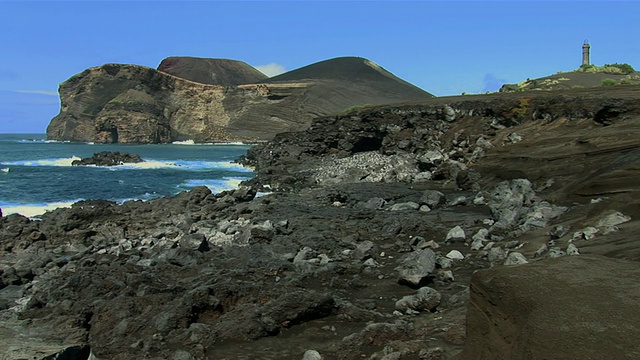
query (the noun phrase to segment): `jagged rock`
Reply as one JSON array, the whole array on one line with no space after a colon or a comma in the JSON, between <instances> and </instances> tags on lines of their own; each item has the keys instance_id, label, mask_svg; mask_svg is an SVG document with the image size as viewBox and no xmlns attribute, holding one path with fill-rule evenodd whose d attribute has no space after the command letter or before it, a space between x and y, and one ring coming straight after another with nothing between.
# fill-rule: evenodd
<instances>
[{"instance_id":1,"label":"jagged rock","mask_svg":"<svg viewBox=\"0 0 640 360\"><path fill-rule=\"evenodd\" d=\"M587 353L590 358L615 359L636 359L640 353L636 340L640 334L640 315L635 302L629 300L640 296L640 289L636 280L640 274L637 262L584 255L565 257L512 267L497 267L476 272L471 280L471 299L468 307L466 340L463 352L453 359L460 360L506 359L529 358L570 359L584 358ZM570 299L573 304L585 304L567 309L565 302Z\"/></svg>"},{"instance_id":2,"label":"jagged rock","mask_svg":"<svg viewBox=\"0 0 640 360\"><path fill-rule=\"evenodd\" d=\"M579 251L577 247L573 244L569 244L567 248L566 253L568 255L579 255Z\"/></svg>"},{"instance_id":3,"label":"jagged rock","mask_svg":"<svg viewBox=\"0 0 640 360\"><path fill-rule=\"evenodd\" d=\"M572 240L590 240L594 239L597 233L599 233L599 229L595 227L587 227L583 229L574 233L572 237Z\"/></svg>"},{"instance_id":4,"label":"jagged rock","mask_svg":"<svg viewBox=\"0 0 640 360\"><path fill-rule=\"evenodd\" d=\"M404 203L398 203L391 206L390 211L399 211L414 210L418 210L420 207L420 205L414 202L408 202Z\"/></svg>"},{"instance_id":5,"label":"jagged rock","mask_svg":"<svg viewBox=\"0 0 640 360\"><path fill-rule=\"evenodd\" d=\"M185 235L179 240L179 244L181 248L203 252L208 251L209 249L209 244L206 238L203 234L199 233L194 233L196 234L191 234Z\"/></svg>"},{"instance_id":6,"label":"jagged rock","mask_svg":"<svg viewBox=\"0 0 640 360\"><path fill-rule=\"evenodd\" d=\"M454 228L450 229L446 236L445 241L448 242L463 242L466 238L466 236L464 230L459 226L455 226Z\"/></svg>"},{"instance_id":7,"label":"jagged rock","mask_svg":"<svg viewBox=\"0 0 640 360\"><path fill-rule=\"evenodd\" d=\"M396 310L403 312L407 312L407 310L420 311L431 311L439 305L441 301L441 294L435 289L428 287L421 287L416 294L405 296L396 302L395 305Z\"/></svg>"},{"instance_id":8,"label":"jagged rock","mask_svg":"<svg viewBox=\"0 0 640 360\"><path fill-rule=\"evenodd\" d=\"M528 263L528 261L525 256L518 252L510 252L507 256L506 261L505 259L504 265L520 265Z\"/></svg>"},{"instance_id":9,"label":"jagged rock","mask_svg":"<svg viewBox=\"0 0 640 360\"><path fill-rule=\"evenodd\" d=\"M550 235L552 240L559 239L565 235L569 232L570 228L569 226L562 225L558 225L553 227L549 234Z\"/></svg>"},{"instance_id":10,"label":"jagged rock","mask_svg":"<svg viewBox=\"0 0 640 360\"><path fill-rule=\"evenodd\" d=\"M429 169L433 168L443 163L446 159L444 155L438 151L434 150L429 150L424 153L418 157L418 161L422 167Z\"/></svg>"},{"instance_id":11,"label":"jagged rock","mask_svg":"<svg viewBox=\"0 0 640 360\"><path fill-rule=\"evenodd\" d=\"M477 251L483 248L484 246L484 242L487 241L487 237L489 233L487 229L481 228L483 229L479 229L477 233L472 236L471 250Z\"/></svg>"},{"instance_id":12,"label":"jagged rock","mask_svg":"<svg viewBox=\"0 0 640 360\"><path fill-rule=\"evenodd\" d=\"M540 257L545 254L548 250L548 248L547 244L542 244L534 253L534 258Z\"/></svg>"},{"instance_id":13,"label":"jagged rock","mask_svg":"<svg viewBox=\"0 0 640 360\"><path fill-rule=\"evenodd\" d=\"M507 254L505 250L500 247L491 247L488 251L488 256L487 258L490 263L490 264L494 265L498 263L503 261L507 256Z\"/></svg>"},{"instance_id":14,"label":"jagged rock","mask_svg":"<svg viewBox=\"0 0 640 360\"><path fill-rule=\"evenodd\" d=\"M434 252L430 249L418 249L402 257L400 265L395 269L399 271L399 278L398 282L402 284L406 284L412 287L418 287L428 281L428 278L431 276L436 264L436 257Z\"/></svg>"},{"instance_id":15,"label":"jagged rock","mask_svg":"<svg viewBox=\"0 0 640 360\"><path fill-rule=\"evenodd\" d=\"M596 227L602 230L604 234L617 231L618 230L617 225L630 221L632 218L619 212L614 212L602 218L596 223Z\"/></svg>"},{"instance_id":16,"label":"jagged rock","mask_svg":"<svg viewBox=\"0 0 640 360\"><path fill-rule=\"evenodd\" d=\"M421 203L426 205L433 209L445 203L446 197L442 192L435 190L425 190L421 198Z\"/></svg>"},{"instance_id":17,"label":"jagged rock","mask_svg":"<svg viewBox=\"0 0 640 360\"><path fill-rule=\"evenodd\" d=\"M508 136L508 140L512 143L517 143L521 141L522 141L522 137L516 133L512 133Z\"/></svg>"},{"instance_id":18,"label":"jagged rock","mask_svg":"<svg viewBox=\"0 0 640 360\"><path fill-rule=\"evenodd\" d=\"M375 197L370 199L365 202L360 202L355 206L358 208L372 210L377 210L381 209L385 207L387 203L387 201L383 199L378 197Z\"/></svg>"},{"instance_id":19,"label":"jagged rock","mask_svg":"<svg viewBox=\"0 0 640 360\"><path fill-rule=\"evenodd\" d=\"M465 258L463 254L460 251L456 250L451 250L450 252L445 255L448 258L454 260L462 260Z\"/></svg>"},{"instance_id":20,"label":"jagged rock","mask_svg":"<svg viewBox=\"0 0 640 360\"><path fill-rule=\"evenodd\" d=\"M505 229L515 226L527 210L525 208L531 205L533 198L535 194L532 188L530 181L525 179L515 179L510 182L506 181L500 183L491 191L488 205L496 222L492 228Z\"/></svg>"},{"instance_id":21,"label":"jagged rock","mask_svg":"<svg viewBox=\"0 0 640 360\"><path fill-rule=\"evenodd\" d=\"M73 160L72 163L73 166L91 165L100 166L113 166L122 165L126 163L139 163L144 161L139 155L121 152L116 152L104 151L102 152L94 153L91 157L87 158L83 158L79 160Z\"/></svg>"}]
</instances>

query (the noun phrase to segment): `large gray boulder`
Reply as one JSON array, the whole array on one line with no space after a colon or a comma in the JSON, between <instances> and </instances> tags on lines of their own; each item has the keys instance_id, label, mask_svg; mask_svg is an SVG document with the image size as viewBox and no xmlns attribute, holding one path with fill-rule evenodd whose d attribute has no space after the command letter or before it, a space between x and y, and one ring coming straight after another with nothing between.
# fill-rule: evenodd
<instances>
[{"instance_id":1,"label":"large gray boulder","mask_svg":"<svg viewBox=\"0 0 640 360\"><path fill-rule=\"evenodd\" d=\"M399 271L399 278L398 282L413 287L418 287L426 283L434 270L436 265L436 257L434 252L430 249L419 249L406 255L401 260L400 265L395 269Z\"/></svg>"}]
</instances>

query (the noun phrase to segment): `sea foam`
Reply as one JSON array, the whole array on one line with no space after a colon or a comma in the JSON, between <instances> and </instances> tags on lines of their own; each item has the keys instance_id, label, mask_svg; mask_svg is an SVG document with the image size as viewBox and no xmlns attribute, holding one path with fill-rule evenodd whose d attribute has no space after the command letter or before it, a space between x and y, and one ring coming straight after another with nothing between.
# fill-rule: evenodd
<instances>
[{"instance_id":1,"label":"sea foam","mask_svg":"<svg viewBox=\"0 0 640 360\"><path fill-rule=\"evenodd\" d=\"M16 213L28 217L35 217L43 214L48 211L52 211L58 208L69 208L74 203L82 200L83 199L79 199L72 201L65 201L48 203L38 204L4 204L0 203L0 207L2 210L3 216Z\"/></svg>"},{"instance_id":2,"label":"sea foam","mask_svg":"<svg viewBox=\"0 0 640 360\"><path fill-rule=\"evenodd\" d=\"M226 177L222 179L206 179L188 180L177 186L178 188L185 189L191 189L198 186L205 186L209 188L213 193L217 193L228 190L232 190L238 188L241 182L247 180L247 178L238 178Z\"/></svg>"},{"instance_id":3,"label":"sea foam","mask_svg":"<svg viewBox=\"0 0 640 360\"><path fill-rule=\"evenodd\" d=\"M103 168L108 168L115 171L120 170L168 169L183 170L189 171L200 170L223 169L238 172L252 172L252 170L239 164L225 161L208 161L192 160L188 161L182 160L146 160L139 163L126 163L119 165L106 167L90 165L84 167ZM18 161L0 162L1 166L40 166L63 167L71 167L74 160L80 160L79 157L74 156L69 158L39 159L41 160L24 160Z\"/></svg>"}]
</instances>

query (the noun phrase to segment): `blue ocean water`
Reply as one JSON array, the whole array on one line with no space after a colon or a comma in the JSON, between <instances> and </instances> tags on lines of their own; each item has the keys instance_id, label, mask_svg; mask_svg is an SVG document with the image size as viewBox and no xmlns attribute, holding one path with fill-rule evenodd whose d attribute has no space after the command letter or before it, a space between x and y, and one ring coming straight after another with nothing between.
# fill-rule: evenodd
<instances>
[{"instance_id":1,"label":"blue ocean water","mask_svg":"<svg viewBox=\"0 0 640 360\"><path fill-rule=\"evenodd\" d=\"M121 202L130 199L148 200L163 196L173 195L200 185L208 186L214 193L236 187L239 182L253 177L253 171L232 162L247 151L250 145L220 144L195 144L187 142L170 144L139 145L75 143L46 141L44 134L0 134L0 207L5 215L16 212L31 216L59 206L67 206L78 200L103 199ZM112 167L80 166L71 166L72 160L89 156L99 151L118 151L139 154L146 162Z\"/></svg>"}]
</instances>

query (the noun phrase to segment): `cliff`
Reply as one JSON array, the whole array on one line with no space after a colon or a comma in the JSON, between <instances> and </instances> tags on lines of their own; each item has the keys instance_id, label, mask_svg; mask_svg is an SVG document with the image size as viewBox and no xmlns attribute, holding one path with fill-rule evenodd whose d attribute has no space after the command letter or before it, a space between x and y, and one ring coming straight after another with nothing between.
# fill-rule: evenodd
<instances>
[{"instance_id":1,"label":"cliff","mask_svg":"<svg viewBox=\"0 0 640 360\"><path fill-rule=\"evenodd\" d=\"M260 78L243 63L217 59L185 60L170 57L160 64L162 71L135 65L108 64L88 69L60 84L61 109L59 114L53 118L47 129L47 138L55 140L109 143L161 143L191 139L199 142L218 141L253 141L270 139L278 132L304 130L315 117L339 112L356 105L368 104L372 105L428 98L432 95L394 76L370 61L360 58L339 58L304 67L304 71L294 71L261 82L235 85L239 83ZM206 84L189 80L175 75L215 83ZM211 70L209 77L202 75L205 68ZM341 76L334 76L333 72L342 68Z\"/></svg>"}]
</instances>

